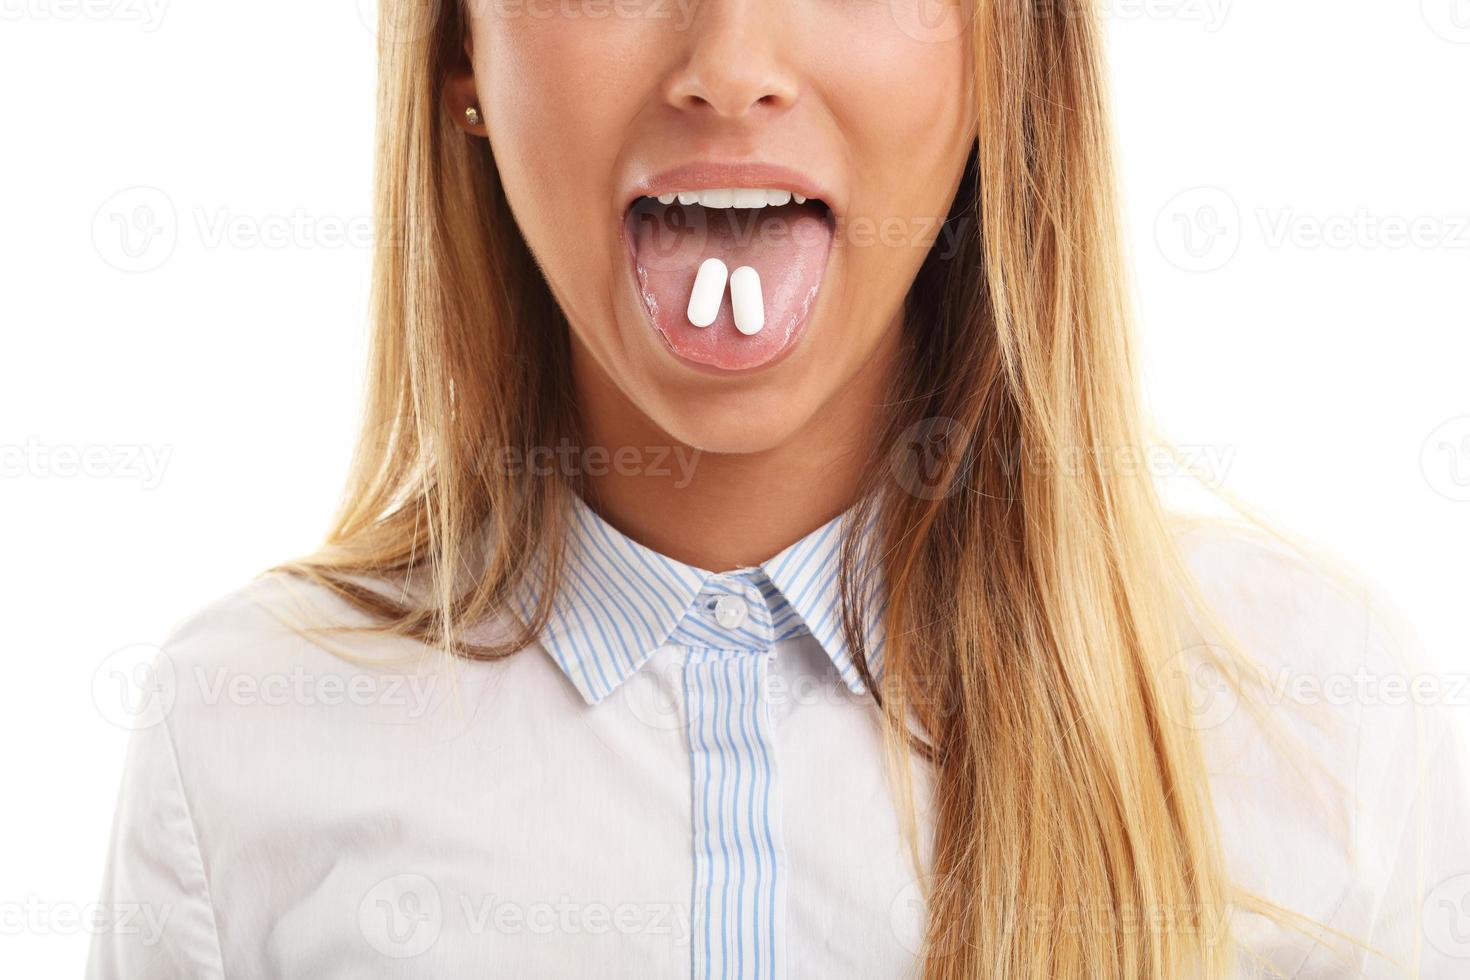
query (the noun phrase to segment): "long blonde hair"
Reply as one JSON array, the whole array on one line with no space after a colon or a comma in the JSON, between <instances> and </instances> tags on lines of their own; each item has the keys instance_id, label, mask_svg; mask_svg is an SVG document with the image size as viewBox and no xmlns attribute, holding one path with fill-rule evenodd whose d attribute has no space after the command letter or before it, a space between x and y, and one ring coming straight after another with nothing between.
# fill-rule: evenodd
<instances>
[{"instance_id":1,"label":"long blonde hair","mask_svg":"<svg viewBox=\"0 0 1470 980\"><path fill-rule=\"evenodd\" d=\"M1087 0L974 0L972 31L979 133L950 221L962 234L951 254L931 254L911 289L893 416L854 508L876 517L887 594L887 643L881 677L873 678L862 636L856 543L845 543L842 576L848 642L882 709L900 799L913 831L912 764L932 766L935 793L925 977L1223 978L1231 968L1226 889L1199 739L1173 712L1189 710L1179 672L1164 669L1180 648L1179 569L1162 509L1144 467L1124 465L1143 445L1134 393L1098 27ZM440 97L448 72L461 60L467 19L461 4L382 0L377 205L383 237L375 258L373 345L364 433L336 525L319 553L285 567L322 583L374 614L380 626L477 659L507 656L531 644L545 623L554 586L530 620L493 647L467 643L465 628L504 606L537 549L558 556L568 485L521 469L485 465L488 453L558 444L575 433L566 325L517 230L487 147L458 133ZM915 431L944 436L931 493L904 492L890 466ZM430 588L390 600L362 580L420 574ZM482 534L497 546L471 560Z\"/></svg>"}]
</instances>

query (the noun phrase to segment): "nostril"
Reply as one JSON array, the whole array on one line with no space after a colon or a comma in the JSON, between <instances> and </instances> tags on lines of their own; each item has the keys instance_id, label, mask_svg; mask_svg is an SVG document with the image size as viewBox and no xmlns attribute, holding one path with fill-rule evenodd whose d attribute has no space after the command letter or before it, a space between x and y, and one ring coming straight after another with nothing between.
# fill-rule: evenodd
<instances>
[{"instance_id":1,"label":"nostril","mask_svg":"<svg viewBox=\"0 0 1470 980\"><path fill-rule=\"evenodd\" d=\"M682 111L704 113L735 119L757 109L767 112L789 106L796 101L797 89L794 81L785 78L776 69L742 62L739 58L714 59L714 54L706 53L684 66L669 81L665 90L666 103Z\"/></svg>"}]
</instances>

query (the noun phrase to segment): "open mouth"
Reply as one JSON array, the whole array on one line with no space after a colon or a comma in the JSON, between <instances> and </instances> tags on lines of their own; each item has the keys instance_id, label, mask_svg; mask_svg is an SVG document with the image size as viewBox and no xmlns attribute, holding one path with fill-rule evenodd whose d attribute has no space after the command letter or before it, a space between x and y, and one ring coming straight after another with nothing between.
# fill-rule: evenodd
<instances>
[{"instance_id":1,"label":"open mouth","mask_svg":"<svg viewBox=\"0 0 1470 980\"><path fill-rule=\"evenodd\" d=\"M626 229L638 291L651 321L675 354L692 362L726 370L745 370L769 363L795 345L821 288L834 235L834 214L825 202L778 187L729 187L687 191L673 191L637 198L627 212Z\"/></svg>"}]
</instances>

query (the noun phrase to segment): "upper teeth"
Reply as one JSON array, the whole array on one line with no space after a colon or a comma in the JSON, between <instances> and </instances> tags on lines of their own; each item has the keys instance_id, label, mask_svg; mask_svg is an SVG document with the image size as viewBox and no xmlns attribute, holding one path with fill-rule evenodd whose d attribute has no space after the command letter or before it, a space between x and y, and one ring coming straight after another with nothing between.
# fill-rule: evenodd
<instances>
[{"instance_id":1,"label":"upper teeth","mask_svg":"<svg viewBox=\"0 0 1470 980\"><path fill-rule=\"evenodd\" d=\"M719 188L696 191L684 191L658 195L657 200L662 204L672 204L676 201L682 205L698 205L708 208L720 208L755 209L771 206L783 206L793 202L804 205L808 197L785 190L758 188Z\"/></svg>"}]
</instances>

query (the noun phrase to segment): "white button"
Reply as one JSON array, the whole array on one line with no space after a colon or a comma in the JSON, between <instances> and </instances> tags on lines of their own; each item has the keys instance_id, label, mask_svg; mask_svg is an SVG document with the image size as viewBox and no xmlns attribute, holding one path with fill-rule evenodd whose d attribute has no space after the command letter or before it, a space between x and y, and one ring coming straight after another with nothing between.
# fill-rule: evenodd
<instances>
[{"instance_id":1,"label":"white button","mask_svg":"<svg viewBox=\"0 0 1470 980\"><path fill-rule=\"evenodd\" d=\"M744 622L748 613L747 605L742 599L733 595L723 595L716 600L714 608L715 618L719 625L727 629L738 629Z\"/></svg>"}]
</instances>

